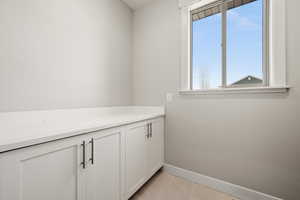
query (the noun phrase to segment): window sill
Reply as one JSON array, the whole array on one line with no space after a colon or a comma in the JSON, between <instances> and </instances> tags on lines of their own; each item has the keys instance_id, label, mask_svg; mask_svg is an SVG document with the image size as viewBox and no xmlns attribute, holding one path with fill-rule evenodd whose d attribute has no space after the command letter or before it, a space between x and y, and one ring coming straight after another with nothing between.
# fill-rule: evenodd
<instances>
[{"instance_id":1,"label":"window sill","mask_svg":"<svg viewBox=\"0 0 300 200\"><path fill-rule=\"evenodd\" d=\"M291 88L288 86L283 86L281 87L257 87L237 88L223 88L217 89L197 90L185 90L179 91L179 94L182 95L210 95L229 94L251 94L278 93L286 93Z\"/></svg>"}]
</instances>

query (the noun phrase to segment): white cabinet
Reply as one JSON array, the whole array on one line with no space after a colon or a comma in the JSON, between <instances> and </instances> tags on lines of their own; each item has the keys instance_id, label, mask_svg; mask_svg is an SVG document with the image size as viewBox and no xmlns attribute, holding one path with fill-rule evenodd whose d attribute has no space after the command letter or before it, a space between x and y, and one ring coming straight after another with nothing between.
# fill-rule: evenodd
<instances>
[{"instance_id":1,"label":"white cabinet","mask_svg":"<svg viewBox=\"0 0 300 200\"><path fill-rule=\"evenodd\" d=\"M156 171L162 167L164 158L164 121L162 117L157 119L143 122L129 126L126 132L126 154L125 152L126 158L126 197L127 199L131 197L150 177L154 175Z\"/></svg>"},{"instance_id":2,"label":"white cabinet","mask_svg":"<svg viewBox=\"0 0 300 200\"><path fill-rule=\"evenodd\" d=\"M109 131L108 134L99 134L94 137L89 141L90 151L90 157L88 158L90 165L87 169L87 193L86 191L87 200L120 200L120 151L120 141L121 135L117 131L113 132Z\"/></svg>"},{"instance_id":3,"label":"white cabinet","mask_svg":"<svg viewBox=\"0 0 300 200\"><path fill-rule=\"evenodd\" d=\"M82 159L82 145L81 147L82 137L78 137L39 145L1 154L0 155L0 200L53 200L83 200L83 190L82 184L84 179L80 162Z\"/></svg>"},{"instance_id":4,"label":"white cabinet","mask_svg":"<svg viewBox=\"0 0 300 200\"><path fill-rule=\"evenodd\" d=\"M159 118L161 119L154 120L149 122L148 124L149 128L148 127L149 133L149 138L147 142L147 172L149 176L152 176L156 171L162 167L164 160L164 126L163 119Z\"/></svg>"},{"instance_id":5,"label":"white cabinet","mask_svg":"<svg viewBox=\"0 0 300 200\"><path fill-rule=\"evenodd\" d=\"M120 144L121 130L111 130L92 133L88 136L82 136L56 141L10 152L0 155L0 200L74 200L120 200Z\"/></svg>"},{"instance_id":6,"label":"white cabinet","mask_svg":"<svg viewBox=\"0 0 300 200\"><path fill-rule=\"evenodd\" d=\"M126 150L125 154L126 158L126 198L130 197L134 193L143 185L146 180L146 164L147 158L146 160L147 154L147 132L146 123L142 122L129 127L126 133Z\"/></svg>"},{"instance_id":7,"label":"white cabinet","mask_svg":"<svg viewBox=\"0 0 300 200\"><path fill-rule=\"evenodd\" d=\"M126 200L133 194L163 165L164 147L164 118L158 118L151 120L145 121L110 129L90 133L15 150L4 153L0 153L0 200L92 200Z\"/></svg>"}]
</instances>

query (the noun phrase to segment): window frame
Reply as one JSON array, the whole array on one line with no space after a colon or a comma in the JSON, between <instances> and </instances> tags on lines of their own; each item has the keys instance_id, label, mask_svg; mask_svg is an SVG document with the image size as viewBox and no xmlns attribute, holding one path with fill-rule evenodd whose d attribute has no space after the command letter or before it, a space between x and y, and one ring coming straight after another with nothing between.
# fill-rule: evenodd
<instances>
[{"instance_id":1,"label":"window frame","mask_svg":"<svg viewBox=\"0 0 300 200\"><path fill-rule=\"evenodd\" d=\"M269 70L268 74L269 86L265 87L256 87L234 88L224 88L197 90L190 90L190 61L189 57L190 53L190 47L189 43L190 37L190 8L193 7L210 3L216 0L178 0L178 3L180 15L180 59L180 74L179 81L180 81L178 90L179 95L216 95L247 94L278 93L286 93L292 87L288 85L287 78L287 55L286 20L286 0L269 0Z\"/></svg>"},{"instance_id":2,"label":"window frame","mask_svg":"<svg viewBox=\"0 0 300 200\"><path fill-rule=\"evenodd\" d=\"M242 88L249 87L249 85L244 85L240 84L240 85L231 86L227 84L227 50L227 11L228 13L227 3L233 0L203 0L190 6L188 10L189 30L189 37L188 41L189 45L189 89L190 90L194 91L193 84L193 27L192 12L197 9L206 8L212 5L213 7L217 6L221 6L221 22L222 20L221 27L221 35L222 39L221 48L222 53L221 56L221 83L220 88ZM262 0L263 6L262 33L262 48L263 46L262 53L263 53L262 58L262 84L251 84L250 87L270 87L269 78L269 58L270 60L269 53L269 39L270 39L269 35L270 5L269 0ZM211 90L216 88L210 88Z\"/></svg>"}]
</instances>

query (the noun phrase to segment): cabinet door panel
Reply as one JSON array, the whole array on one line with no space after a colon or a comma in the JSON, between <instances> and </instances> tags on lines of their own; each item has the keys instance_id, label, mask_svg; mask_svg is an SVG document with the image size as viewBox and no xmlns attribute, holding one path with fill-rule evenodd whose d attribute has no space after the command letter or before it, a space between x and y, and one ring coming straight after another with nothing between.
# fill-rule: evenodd
<instances>
[{"instance_id":1,"label":"cabinet door panel","mask_svg":"<svg viewBox=\"0 0 300 200\"><path fill-rule=\"evenodd\" d=\"M3 182L0 185L0 200L41 200L82 200L82 190L81 186L82 176L80 164L81 157L79 153L82 152L81 146L76 141L70 140L65 141L53 142L23 149L12 152L9 152L0 159L0 163L3 164L0 174L0 182ZM4 184L6 179L10 183Z\"/></svg>"},{"instance_id":2,"label":"cabinet door panel","mask_svg":"<svg viewBox=\"0 0 300 200\"><path fill-rule=\"evenodd\" d=\"M148 150L147 151L148 156L147 157L147 171L149 176L152 176L158 169L162 167L164 159L164 128L163 119L157 119L159 120L154 120L152 123L152 135L149 139L147 145Z\"/></svg>"},{"instance_id":3,"label":"cabinet door panel","mask_svg":"<svg viewBox=\"0 0 300 200\"><path fill-rule=\"evenodd\" d=\"M87 186L87 200L120 200L120 133L113 134L103 137L94 138L94 163L93 166L89 160ZM89 151L90 156L87 156L90 158L93 152ZM91 147L91 144L88 145Z\"/></svg>"},{"instance_id":4,"label":"cabinet door panel","mask_svg":"<svg viewBox=\"0 0 300 200\"><path fill-rule=\"evenodd\" d=\"M66 200L74 200L77 196L76 192L77 190L76 185L77 167L73 164L77 162L77 148L74 146L69 148L60 150L55 152L51 152L40 156L21 161L20 165L21 165L22 176L21 180L23 200L36 200L40 199L49 200L57 199Z\"/></svg>"},{"instance_id":5,"label":"cabinet door panel","mask_svg":"<svg viewBox=\"0 0 300 200\"><path fill-rule=\"evenodd\" d=\"M145 124L141 124L134 127L129 128L128 132L126 134L126 185L127 197L131 196L132 194L138 190L141 185L145 182L146 178L146 126Z\"/></svg>"}]
</instances>

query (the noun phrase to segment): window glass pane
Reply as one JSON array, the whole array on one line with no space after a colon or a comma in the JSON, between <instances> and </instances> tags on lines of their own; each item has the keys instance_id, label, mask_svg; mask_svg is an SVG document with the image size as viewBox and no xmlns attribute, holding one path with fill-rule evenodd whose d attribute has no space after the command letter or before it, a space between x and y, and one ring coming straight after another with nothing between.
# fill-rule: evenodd
<instances>
[{"instance_id":1,"label":"window glass pane","mask_svg":"<svg viewBox=\"0 0 300 200\"><path fill-rule=\"evenodd\" d=\"M193 37L192 44L192 89L202 89L217 88L221 85L222 53L221 47L222 35L222 18L220 13L198 20L192 22L192 33Z\"/></svg>"},{"instance_id":2,"label":"window glass pane","mask_svg":"<svg viewBox=\"0 0 300 200\"><path fill-rule=\"evenodd\" d=\"M232 9L227 11L227 84L230 86L250 86L254 84L262 84L263 76L263 0L258 0Z\"/></svg>"}]
</instances>

